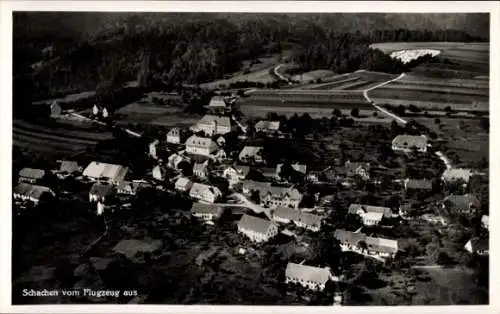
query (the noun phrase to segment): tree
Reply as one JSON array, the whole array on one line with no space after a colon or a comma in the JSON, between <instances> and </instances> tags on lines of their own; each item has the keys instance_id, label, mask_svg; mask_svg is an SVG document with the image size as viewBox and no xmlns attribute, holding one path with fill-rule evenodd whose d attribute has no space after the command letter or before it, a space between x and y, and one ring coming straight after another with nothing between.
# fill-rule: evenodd
<instances>
[{"instance_id":1,"label":"tree","mask_svg":"<svg viewBox=\"0 0 500 314\"><path fill-rule=\"evenodd\" d=\"M332 113L333 115L337 117L337 118L342 116L342 114L340 110L341 109L335 108Z\"/></svg>"},{"instance_id":2,"label":"tree","mask_svg":"<svg viewBox=\"0 0 500 314\"><path fill-rule=\"evenodd\" d=\"M353 108L351 111L351 116L357 118L359 117L359 109L357 108Z\"/></svg>"},{"instance_id":3,"label":"tree","mask_svg":"<svg viewBox=\"0 0 500 314\"><path fill-rule=\"evenodd\" d=\"M256 204L260 204L261 200L260 196L260 192L256 190L252 190L249 198L250 200L251 201Z\"/></svg>"}]
</instances>

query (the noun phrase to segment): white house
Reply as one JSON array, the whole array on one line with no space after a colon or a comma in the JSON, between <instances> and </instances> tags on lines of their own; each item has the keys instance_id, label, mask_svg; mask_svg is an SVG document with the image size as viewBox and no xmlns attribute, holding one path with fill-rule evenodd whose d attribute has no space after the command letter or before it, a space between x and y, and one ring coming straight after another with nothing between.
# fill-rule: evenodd
<instances>
[{"instance_id":1,"label":"white house","mask_svg":"<svg viewBox=\"0 0 500 314\"><path fill-rule=\"evenodd\" d=\"M95 202L99 201L101 202L105 202L108 197L112 194L113 190L113 186L108 184L95 183L91 188L89 192L89 201L91 202Z\"/></svg>"},{"instance_id":2,"label":"white house","mask_svg":"<svg viewBox=\"0 0 500 314\"><path fill-rule=\"evenodd\" d=\"M195 163L193 167L193 175L201 179L205 179L207 178L209 173L208 168L208 160L204 161L206 162L200 163Z\"/></svg>"},{"instance_id":3,"label":"white house","mask_svg":"<svg viewBox=\"0 0 500 314\"><path fill-rule=\"evenodd\" d=\"M218 147L216 143L209 138L201 137L199 137L195 135L189 137L186 142L186 152L194 154L203 155L207 156L217 151Z\"/></svg>"},{"instance_id":4,"label":"white house","mask_svg":"<svg viewBox=\"0 0 500 314\"><path fill-rule=\"evenodd\" d=\"M409 153L416 149L419 152L427 152L427 139L424 135L419 136L409 135L398 135L393 139L392 144L392 149L395 151L400 151L404 152Z\"/></svg>"},{"instance_id":5,"label":"white house","mask_svg":"<svg viewBox=\"0 0 500 314\"><path fill-rule=\"evenodd\" d=\"M263 157L262 156L263 147L253 146L245 146L240 153L238 157L241 162L247 163L252 161L256 163L263 163L264 161Z\"/></svg>"},{"instance_id":6,"label":"white house","mask_svg":"<svg viewBox=\"0 0 500 314\"><path fill-rule=\"evenodd\" d=\"M182 192L186 192L190 190L192 186L192 183L188 178L184 177L179 177L175 183L175 190Z\"/></svg>"},{"instance_id":7,"label":"white house","mask_svg":"<svg viewBox=\"0 0 500 314\"><path fill-rule=\"evenodd\" d=\"M236 165L228 167L223 170L223 177L228 180L229 184L229 187L232 188L247 176L250 170L250 167L246 166Z\"/></svg>"},{"instance_id":8,"label":"white house","mask_svg":"<svg viewBox=\"0 0 500 314\"><path fill-rule=\"evenodd\" d=\"M229 117L225 116L209 115L205 115L195 126L193 129L195 131L202 131L206 134L210 136L217 134L226 134L232 131L231 125L231 121Z\"/></svg>"},{"instance_id":9,"label":"white house","mask_svg":"<svg viewBox=\"0 0 500 314\"><path fill-rule=\"evenodd\" d=\"M24 200L22 201L28 200L34 203L35 205L38 204L42 196L47 194L53 197L55 196L54 192L50 188L43 186L27 184L28 183L19 183L13 190L13 199L16 200Z\"/></svg>"},{"instance_id":10,"label":"white house","mask_svg":"<svg viewBox=\"0 0 500 314\"><path fill-rule=\"evenodd\" d=\"M324 290L326 284L329 280L331 275L330 271L326 268L322 268L299 264L293 263L288 263L285 272L286 283L297 283L301 285L306 288L313 290Z\"/></svg>"},{"instance_id":11,"label":"white house","mask_svg":"<svg viewBox=\"0 0 500 314\"><path fill-rule=\"evenodd\" d=\"M394 257L398 251L398 241L382 238L365 236L365 234L358 232L357 233L348 231L341 229L336 229L334 235L334 237L340 242L340 246L343 251L352 251L358 253L385 258L390 257Z\"/></svg>"},{"instance_id":12,"label":"white house","mask_svg":"<svg viewBox=\"0 0 500 314\"><path fill-rule=\"evenodd\" d=\"M278 229L276 225L272 222L267 220L251 216L245 214L238 223L238 231L244 234L248 237L253 241L258 243L261 242L267 242L278 234Z\"/></svg>"},{"instance_id":13,"label":"white house","mask_svg":"<svg viewBox=\"0 0 500 314\"><path fill-rule=\"evenodd\" d=\"M182 130L178 128L172 128L167 134L166 139L167 143L176 144L180 144L184 142L186 133Z\"/></svg>"},{"instance_id":14,"label":"white house","mask_svg":"<svg viewBox=\"0 0 500 314\"><path fill-rule=\"evenodd\" d=\"M110 182L116 184L123 180L126 176L128 172L128 168L121 165L111 164L101 162L93 161L87 167L83 172L83 176L87 177L93 180L105 180Z\"/></svg>"},{"instance_id":15,"label":"white house","mask_svg":"<svg viewBox=\"0 0 500 314\"><path fill-rule=\"evenodd\" d=\"M349 208L348 213L360 216L363 220L363 224L368 226L373 225L377 225L381 221L383 217L389 218L392 217L392 210L386 207L366 205L362 204L351 204Z\"/></svg>"},{"instance_id":16,"label":"white house","mask_svg":"<svg viewBox=\"0 0 500 314\"><path fill-rule=\"evenodd\" d=\"M193 183L189 194L191 196L190 197L209 203L214 203L222 196L222 192L216 187L204 184L198 183Z\"/></svg>"},{"instance_id":17,"label":"white house","mask_svg":"<svg viewBox=\"0 0 500 314\"><path fill-rule=\"evenodd\" d=\"M193 202L191 209L191 213L194 217L207 221L212 221L220 218L223 213L223 207L215 204L207 204L195 202L194 204Z\"/></svg>"}]
</instances>

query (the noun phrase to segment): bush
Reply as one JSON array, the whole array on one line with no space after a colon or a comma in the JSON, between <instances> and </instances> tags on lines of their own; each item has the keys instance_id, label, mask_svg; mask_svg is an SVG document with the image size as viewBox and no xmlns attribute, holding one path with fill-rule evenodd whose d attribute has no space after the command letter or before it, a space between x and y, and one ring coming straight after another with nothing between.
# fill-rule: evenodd
<instances>
[{"instance_id":1,"label":"bush","mask_svg":"<svg viewBox=\"0 0 500 314\"><path fill-rule=\"evenodd\" d=\"M337 108L333 110L332 114L337 117L341 117L342 115L341 111L339 111L341 110Z\"/></svg>"},{"instance_id":2,"label":"bush","mask_svg":"<svg viewBox=\"0 0 500 314\"><path fill-rule=\"evenodd\" d=\"M441 122L442 121L438 118L435 118L434 121L435 124L440 124Z\"/></svg>"},{"instance_id":3,"label":"bush","mask_svg":"<svg viewBox=\"0 0 500 314\"><path fill-rule=\"evenodd\" d=\"M353 108L351 111L351 116L354 117L358 118L359 116L359 109L357 108Z\"/></svg>"}]
</instances>

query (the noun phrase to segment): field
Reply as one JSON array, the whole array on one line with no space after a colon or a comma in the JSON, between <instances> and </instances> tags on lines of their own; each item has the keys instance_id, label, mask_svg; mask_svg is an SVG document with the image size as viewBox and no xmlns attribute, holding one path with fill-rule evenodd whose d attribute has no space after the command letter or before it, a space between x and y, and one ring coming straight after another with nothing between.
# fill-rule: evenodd
<instances>
[{"instance_id":1,"label":"field","mask_svg":"<svg viewBox=\"0 0 500 314\"><path fill-rule=\"evenodd\" d=\"M349 73L336 76L323 80L325 83L313 84L299 87L300 89L311 90L364 90L377 85L383 82L387 81L396 77L397 76L385 73L368 71L356 71L358 72Z\"/></svg>"},{"instance_id":2,"label":"field","mask_svg":"<svg viewBox=\"0 0 500 314\"><path fill-rule=\"evenodd\" d=\"M476 79L454 79L442 78L440 79L418 75L408 74L402 78L392 82L382 87L371 90L368 94L374 101L380 104L404 105L413 104L419 107L427 109L443 109L448 106L455 110L466 111L489 111L489 86L487 81Z\"/></svg>"},{"instance_id":3,"label":"field","mask_svg":"<svg viewBox=\"0 0 500 314\"><path fill-rule=\"evenodd\" d=\"M42 121L36 123L19 120L13 120L13 146L30 153L42 153L45 155L57 157L68 156L77 154L88 148L96 145L101 141L112 139L113 136L111 132L98 129L94 126L88 124L69 121L60 120L56 122Z\"/></svg>"},{"instance_id":4,"label":"field","mask_svg":"<svg viewBox=\"0 0 500 314\"><path fill-rule=\"evenodd\" d=\"M312 71L306 72L300 74L294 75L291 78L292 80L297 81L301 83L307 83L312 82L318 79L325 80L323 79L328 78L334 76L335 74L333 71L329 70L316 70Z\"/></svg>"},{"instance_id":5,"label":"field","mask_svg":"<svg viewBox=\"0 0 500 314\"><path fill-rule=\"evenodd\" d=\"M72 94L70 94L64 97L53 99L45 100L41 100L33 102L33 105L35 105L51 103L55 101L63 103L68 103L73 102L84 99L89 98L95 95L95 91L89 91L85 92L78 93Z\"/></svg>"},{"instance_id":6,"label":"field","mask_svg":"<svg viewBox=\"0 0 500 314\"><path fill-rule=\"evenodd\" d=\"M194 123L199 119L188 116L185 116L182 112L182 108L178 107L160 106L156 106L151 104L141 103L132 103L119 109L116 113L117 125L135 124L134 123L155 125L170 126L176 126L189 125Z\"/></svg>"}]
</instances>

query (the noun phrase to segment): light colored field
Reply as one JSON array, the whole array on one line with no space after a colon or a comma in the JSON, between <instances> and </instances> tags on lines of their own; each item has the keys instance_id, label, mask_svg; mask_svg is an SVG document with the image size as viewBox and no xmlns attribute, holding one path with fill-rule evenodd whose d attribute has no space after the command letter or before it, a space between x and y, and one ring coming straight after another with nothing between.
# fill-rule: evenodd
<instances>
[{"instance_id":1,"label":"light colored field","mask_svg":"<svg viewBox=\"0 0 500 314\"><path fill-rule=\"evenodd\" d=\"M329 70L313 70L315 71L303 72L305 73L295 75L290 78L295 81L299 81L301 83L306 83L314 81L318 79L322 79L326 77L330 77L336 74L333 71Z\"/></svg>"},{"instance_id":2,"label":"light colored field","mask_svg":"<svg viewBox=\"0 0 500 314\"><path fill-rule=\"evenodd\" d=\"M350 91L361 91L377 85L383 82L385 82L396 77L395 75L380 72L368 71L358 71L356 72L344 74L329 78L328 83L314 84L300 87L300 89L307 90L337 91L341 90Z\"/></svg>"}]
</instances>

